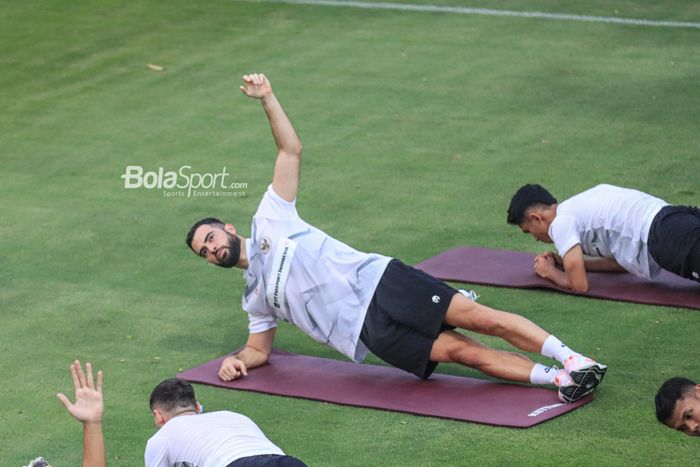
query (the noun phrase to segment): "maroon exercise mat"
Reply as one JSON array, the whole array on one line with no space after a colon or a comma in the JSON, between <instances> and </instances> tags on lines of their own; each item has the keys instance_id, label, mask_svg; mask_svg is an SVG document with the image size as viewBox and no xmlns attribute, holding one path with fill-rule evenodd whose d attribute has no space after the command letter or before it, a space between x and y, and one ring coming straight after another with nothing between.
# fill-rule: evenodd
<instances>
[{"instance_id":1,"label":"maroon exercise mat","mask_svg":"<svg viewBox=\"0 0 700 467\"><path fill-rule=\"evenodd\" d=\"M578 293L557 287L551 282L536 275L533 268L535 254L483 248L463 247L449 250L419 263L416 267L442 280L487 285L520 288L546 288L583 296L638 303L700 309L700 284L663 271L661 275L651 282L627 273L588 273L590 289L585 293Z\"/></svg>"},{"instance_id":2,"label":"maroon exercise mat","mask_svg":"<svg viewBox=\"0 0 700 467\"><path fill-rule=\"evenodd\" d=\"M590 395L573 404L564 404L559 401L556 391L539 387L494 382L466 377L434 374L427 382L396 368L292 354L278 350L274 350L267 365L250 370L247 376L231 382L223 382L217 377L222 357L176 375L188 381L221 387L329 402L345 405L371 408L510 427L526 428L556 417L590 402Z\"/></svg>"}]
</instances>

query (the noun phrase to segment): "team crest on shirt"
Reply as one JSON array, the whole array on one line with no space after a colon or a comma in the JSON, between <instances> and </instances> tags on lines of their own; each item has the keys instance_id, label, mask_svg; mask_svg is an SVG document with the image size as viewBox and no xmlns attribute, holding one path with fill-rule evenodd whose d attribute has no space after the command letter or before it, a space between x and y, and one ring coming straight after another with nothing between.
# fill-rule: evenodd
<instances>
[{"instance_id":1,"label":"team crest on shirt","mask_svg":"<svg viewBox=\"0 0 700 467\"><path fill-rule=\"evenodd\" d=\"M260 242L260 250L263 254L267 254L270 251L271 247L271 239L267 236L263 236Z\"/></svg>"}]
</instances>

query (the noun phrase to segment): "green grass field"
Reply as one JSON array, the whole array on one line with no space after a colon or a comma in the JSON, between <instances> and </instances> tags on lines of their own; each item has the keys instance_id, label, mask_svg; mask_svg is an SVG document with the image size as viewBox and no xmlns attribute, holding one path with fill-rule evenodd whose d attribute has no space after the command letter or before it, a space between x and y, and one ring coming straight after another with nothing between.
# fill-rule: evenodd
<instances>
[{"instance_id":1,"label":"green grass field","mask_svg":"<svg viewBox=\"0 0 700 467\"><path fill-rule=\"evenodd\" d=\"M107 457L109 465L140 466L146 440L155 432L146 399L158 381L235 349L247 336L247 317L239 306L244 283L239 272L225 273L198 260L185 248L184 237L191 222L210 214L231 220L248 236L250 219L270 179L276 150L262 109L237 91L242 73L265 71L305 145L298 210L307 221L361 250L381 252L412 264L458 244L535 251L542 247L504 222L510 194L525 182L540 182L562 199L602 181L637 188L678 204L700 203L699 30L483 16L369 10L232 1L28 1L7 3L0 12L0 215L0 343L3 405L0 409L0 465L18 466L41 454L57 467L80 465L82 433L54 396L59 390L73 395L67 366L75 358L92 362L105 372ZM592 300L542 292L478 287L485 304L523 314L577 348L608 364L610 370L591 405L528 430L515 430L197 386L198 397L208 410L229 409L251 416L277 445L313 466L488 465L628 465L693 464L700 452L697 441L661 427L653 415L653 395L663 379L678 374L697 377L699 316L695 311ZM693 1L558 2L551 0L443 1L439 4L700 22L700 5ZM227 168L232 180L247 183L244 196L224 198L164 197L161 189L125 189L121 177L127 165L211 173ZM342 359L342 356L282 324L275 346L299 353ZM468 369L442 365L439 371L478 377ZM149 62L167 67L161 74L145 68Z\"/></svg>"}]
</instances>

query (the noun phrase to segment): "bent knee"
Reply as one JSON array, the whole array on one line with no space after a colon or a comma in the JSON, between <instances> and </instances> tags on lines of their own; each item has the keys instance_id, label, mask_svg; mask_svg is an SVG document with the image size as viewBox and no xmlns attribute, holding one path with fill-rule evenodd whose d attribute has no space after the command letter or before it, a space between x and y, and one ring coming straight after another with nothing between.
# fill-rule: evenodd
<instances>
[{"instance_id":1,"label":"bent knee","mask_svg":"<svg viewBox=\"0 0 700 467\"><path fill-rule=\"evenodd\" d=\"M431 352L430 360L444 362L460 363L470 366L477 366L483 359L483 352L490 350L486 346L472 339L453 331L444 331L434 343Z\"/></svg>"}]
</instances>

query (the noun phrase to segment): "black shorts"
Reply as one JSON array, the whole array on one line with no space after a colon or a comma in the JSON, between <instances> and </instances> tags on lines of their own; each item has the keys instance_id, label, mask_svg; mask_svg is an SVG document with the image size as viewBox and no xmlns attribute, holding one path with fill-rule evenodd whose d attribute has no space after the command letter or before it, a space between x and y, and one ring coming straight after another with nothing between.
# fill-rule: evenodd
<instances>
[{"instance_id":1,"label":"black shorts","mask_svg":"<svg viewBox=\"0 0 700 467\"><path fill-rule=\"evenodd\" d=\"M452 298L458 291L437 279L423 272L394 259L388 265L376 289L368 309L362 329L360 339L374 354L391 365L414 374L426 380L438 365L430 360L430 353L434 342L442 331L455 328L444 323L444 318Z\"/></svg>"},{"instance_id":2,"label":"black shorts","mask_svg":"<svg viewBox=\"0 0 700 467\"><path fill-rule=\"evenodd\" d=\"M660 210L653 220L649 233L648 244L649 253L659 266L677 275L700 282L700 211L697 207L679 206L666 206Z\"/></svg>"},{"instance_id":3,"label":"black shorts","mask_svg":"<svg viewBox=\"0 0 700 467\"><path fill-rule=\"evenodd\" d=\"M259 455L240 458L228 464L227 467L307 467L305 463L293 457L285 455L267 454L269 455Z\"/></svg>"}]
</instances>

